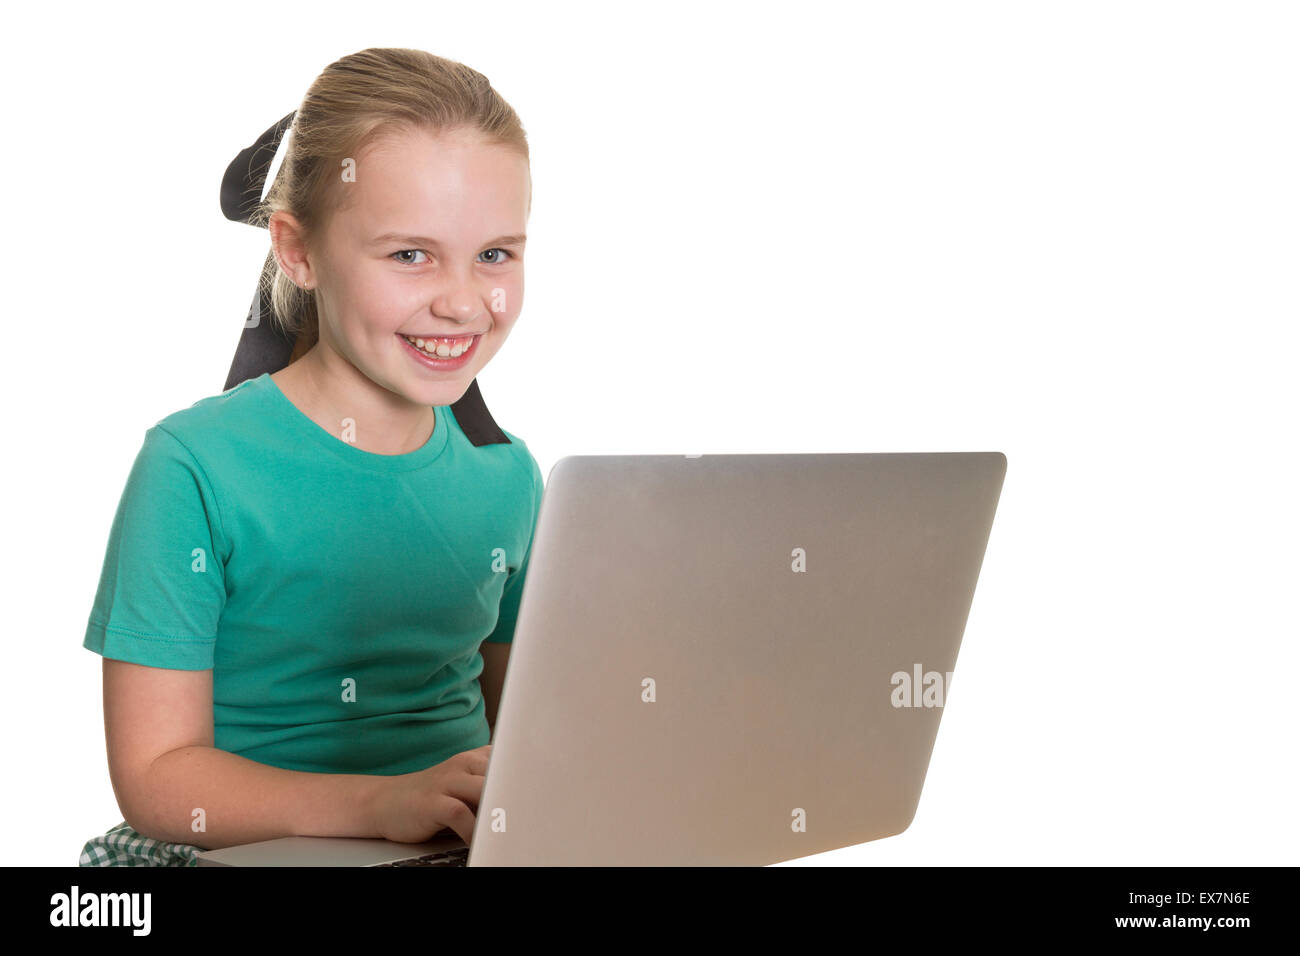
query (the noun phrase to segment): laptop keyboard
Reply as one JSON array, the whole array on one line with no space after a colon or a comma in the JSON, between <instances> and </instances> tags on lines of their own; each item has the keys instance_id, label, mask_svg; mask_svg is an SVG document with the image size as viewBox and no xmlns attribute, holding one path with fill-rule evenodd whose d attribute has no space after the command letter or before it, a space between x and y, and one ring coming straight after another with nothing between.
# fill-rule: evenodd
<instances>
[{"instance_id":1,"label":"laptop keyboard","mask_svg":"<svg viewBox=\"0 0 1300 956\"><path fill-rule=\"evenodd\" d=\"M438 851L418 857L381 864L375 866L394 867L431 866L466 867L469 847L465 846L448 850Z\"/></svg>"}]
</instances>

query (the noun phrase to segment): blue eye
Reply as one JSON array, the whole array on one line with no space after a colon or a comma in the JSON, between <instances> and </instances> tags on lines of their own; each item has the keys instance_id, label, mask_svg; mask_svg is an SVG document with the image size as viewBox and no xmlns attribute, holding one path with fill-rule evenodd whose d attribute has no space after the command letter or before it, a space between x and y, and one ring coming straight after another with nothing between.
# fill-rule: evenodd
<instances>
[{"instance_id":1,"label":"blue eye","mask_svg":"<svg viewBox=\"0 0 1300 956\"><path fill-rule=\"evenodd\" d=\"M410 249L406 250L400 250L392 254L389 258L394 258L402 264L422 264L420 262L397 258L405 255L411 253L422 255L427 255L421 250ZM512 259L515 258L515 254L499 247L495 247L480 254L480 256L495 252L508 256ZM499 255L496 259L490 261L486 264L499 264L503 261Z\"/></svg>"}]
</instances>

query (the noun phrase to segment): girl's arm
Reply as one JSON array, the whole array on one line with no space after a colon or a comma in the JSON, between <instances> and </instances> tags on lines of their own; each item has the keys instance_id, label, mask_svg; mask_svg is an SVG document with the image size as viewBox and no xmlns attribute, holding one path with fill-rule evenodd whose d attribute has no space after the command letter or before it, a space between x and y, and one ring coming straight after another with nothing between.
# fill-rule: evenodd
<instances>
[{"instance_id":1,"label":"girl's arm","mask_svg":"<svg viewBox=\"0 0 1300 956\"><path fill-rule=\"evenodd\" d=\"M159 840L213 849L288 836L380 837L374 803L386 780L382 776L301 772L272 767L214 748L212 672L156 668L105 658L103 662L104 710L110 778L125 821L143 835ZM198 810L202 810L203 830L192 829Z\"/></svg>"}]
</instances>

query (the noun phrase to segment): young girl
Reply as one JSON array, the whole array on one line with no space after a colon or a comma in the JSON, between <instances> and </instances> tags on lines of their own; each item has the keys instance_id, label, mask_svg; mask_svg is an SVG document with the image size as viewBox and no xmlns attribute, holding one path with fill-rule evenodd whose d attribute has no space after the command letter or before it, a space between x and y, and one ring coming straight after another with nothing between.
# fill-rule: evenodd
<instances>
[{"instance_id":1,"label":"young girl","mask_svg":"<svg viewBox=\"0 0 1300 956\"><path fill-rule=\"evenodd\" d=\"M83 646L102 655L108 768L124 822L85 845L81 865L191 865L200 850L296 835L368 837L418 843L447 827L469 842L542 494L542 472L522 440L471 444L450 409L503 345L522 309L524 237L532 195L527 142L518 117L481 73L415 49L368 49L331 64L312 84L295 116L280 174L262 207L274 251L266 273L277 320L298 342L288 368L248 380L163 419L147 431L117 510Z\"/></svg>"}]
</instances>

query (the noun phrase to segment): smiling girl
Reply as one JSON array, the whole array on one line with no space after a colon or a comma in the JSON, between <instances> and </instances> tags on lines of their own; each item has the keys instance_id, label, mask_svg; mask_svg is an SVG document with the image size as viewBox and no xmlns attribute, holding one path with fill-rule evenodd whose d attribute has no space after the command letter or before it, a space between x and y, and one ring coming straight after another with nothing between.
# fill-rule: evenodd
<instances>
[{"instance_id":1,"label":"smiling girl","mask_svg":"<svg viewBox=\"0 0 1300 956\"><path fill-rule=\"evenodd\" d=\"M543 489L539 465L520 438L475 445L450 410L504 344L522 308L524 239L531 195L528 148L520 120L484 76L460 64L411 49L369 49L332 63L313 83L296 114L279 176L261 208L273 244L266 277L278 323L298 340L290 364L168 416L147 431L116 513L83 646L101 655L109 771L124 822L85 845L81 865L192 865L197 851L287 836L377 837L419 843L445 827L470 841Z\"/></svg>"}]
</instances>

